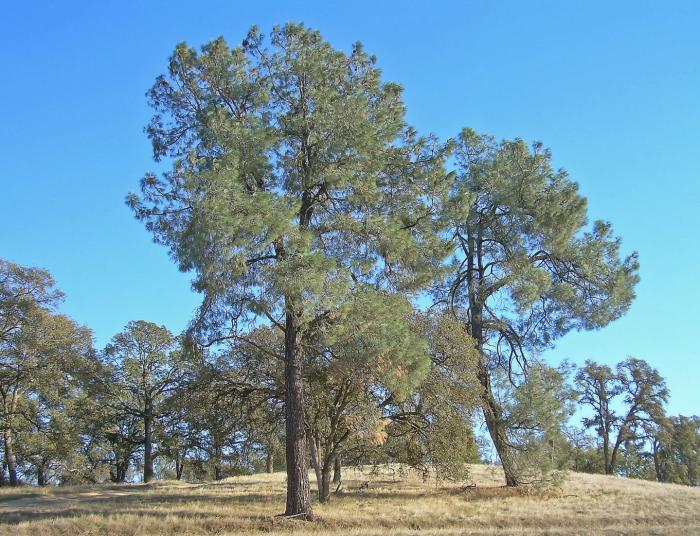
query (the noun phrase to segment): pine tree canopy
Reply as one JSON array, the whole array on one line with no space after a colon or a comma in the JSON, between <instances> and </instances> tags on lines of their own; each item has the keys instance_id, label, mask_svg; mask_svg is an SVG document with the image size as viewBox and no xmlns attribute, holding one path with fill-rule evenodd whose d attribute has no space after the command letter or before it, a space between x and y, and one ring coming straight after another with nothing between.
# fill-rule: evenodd
<instances>
[{"instance_id":1,"label":"pine tree canopy","mask_svg":"<svg viewBox=\"0 0 700 536\"><path fill-rule=\"evenodd\" d=\"M530 148L521 140L496 142L493 138L465 129L459 136L456 154L457 176L446 213L454 243L453 272L444 289L443 299L455 310L461 309L480 333L471 333L485 344L485 348L495 361L510 369L515 362L525 366L527 353L549 347L555 339L572 329L597 329L622 316L628 309L634 297L634 287L638 281L638 263L636 253L620 258L620 239L614 236L610 223L598 221L587 227L587 203L565 171L552 169L550 152L537 142Z\"/></svg>"},{"instance_id":2,"label":"pine tree canopy","mask_svg":"<svg viewBox=\"0 0 700 536\"><path fill-rule=\"evenodd\" d=\"M399 85L383 82L372 58L356 43L348 55L331 47L317 32L292 23L272 31L268 45L255 27L241 45L231 49L221 37L196 51L181 43L171 57L168 75L159 77L148 95L156 113L147 130L152 141L156 159L171 158L173 168L161 177L148 173L141 182L142 196L129 195L128 202L160 243L166 244L182 269L196 272L195 288L205 295L200 317L204 331L226 329L252 312L280 325L283 299L294 300L296 312L306 324L325 315L361 288L414 290L430 280L433 268L446 253L437 233L436 213L451 178L442 169L447 149L431 138L420 138L404 121L405 110Z\"/></svg>"}]
</instances>

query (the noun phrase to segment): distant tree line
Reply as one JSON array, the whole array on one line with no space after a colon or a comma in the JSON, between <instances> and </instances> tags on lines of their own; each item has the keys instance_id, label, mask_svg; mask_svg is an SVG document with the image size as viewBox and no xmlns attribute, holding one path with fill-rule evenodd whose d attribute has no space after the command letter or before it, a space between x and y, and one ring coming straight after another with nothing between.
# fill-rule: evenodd
<instances>
[{"instance_id":1,"label":"distant tree line","mask_svg":"<svg viewBox=\"0 0 700 536\"><path fill-rule=\"evenodd\" d=\"M62 297L48 272L0 260L1 322L0 382L2 445L1 485L36 484L45 485L173 479L206 480L259 471L271 472L285 468L283 337L273 326L261 327L247 334L245 342L230 339L214 350L197 346L185 335L175 336L162 326L143 321L130 322L102 351L94 350L91 332L55 310ZM361 322L372 311L397 304L374 302L355 305L354 317L305 359L305 428L309 441L309 461L316 475L320 501L329 501L333 490L342 487L342 465L370 465L397 461L442 479L468 479L468 464L485 460L490 449L477 444L482 389L475 375L479 359L473 338L453 317L408 310L406 325L375 332ZM700 417L668 416L664 407L670 394L661 375L642 359L630 358L613 368L589 360L577 370L567 363L555 369L537 361L529 364L527 377L515 387L504 370L494 372L493 388L502 409L508 439L523 483L540 481L553 471L567 469L700 486ZM422 351L430 358L418 381L383 358L385 352ZM584 416L579 427L570 424L576 403Z\"/></svg>"},{"instance_id":2,"label":"distant tree line","mask_svg":"<svg viewBox=\"0 0 700 536\"><path fill-rule=\"evenodd\" d=\"M438 478L466 478L466 463L480 458L476 428L483 424L511 487L540 481L554 469L565 468L697 484L698 418L664 416L668 392L660 375L641 359L629 359L613 369L590 362L572 375L571 367L550 368L536 357L572 329L599 329L626 313L633 299L639 268L636 254L621 256L621 243L607 221L588 224L586 202L564 170L553 168L549 150L517 140L499 141L468 129L446 142L419 134L406 123L401 86L382 81L375 59L356 43L348 53L334 49L319 33L297 24L274 28L267 40L255 27L236 48L217 38L197 51L181 43L148 94L155 113L147 128L156 160L166 160L171 168L160 176L148 173L126 201L157 242L166 246L180 269L193 274L193 286L203 300L188 329L178 336L151 322L132 321L101 351L94 350L90 331L56 312L61 296L47 272L2 261L0 279L0 375L4 461L0 482L62 483L162 478L215 479L244 472L285 468L287 476L286 514L312 519L308 470L314 470L321 502L342 485L342 465L394 461L417 467ZM590 408L581 430L568 425L575 401Z\"/></svg>"}]
</instances>

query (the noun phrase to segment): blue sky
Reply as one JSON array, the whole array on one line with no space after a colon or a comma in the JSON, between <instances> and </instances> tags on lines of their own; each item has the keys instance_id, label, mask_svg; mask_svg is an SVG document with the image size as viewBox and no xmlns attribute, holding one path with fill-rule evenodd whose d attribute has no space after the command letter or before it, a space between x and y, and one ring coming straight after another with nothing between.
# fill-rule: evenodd
<instances>
[{"instance_id":1,"label":"blue sky","mask_svg":"<svg viewBox=\"0 0 700 536\"><path fill-rule=\"evenodd\" d=\"M623 239L625 251L639 250L642 276L637 299L628 315L600 332L569 334L546 357L553 363L567 357L580 364L586 357L613 364L632 354L647 359L666 377L672 393L670 412L699 413L700 352L698 348L700 241L697 222L700 190L700 2L543 2L435 2L354 1L300 2L17 2L4 4L0 21L0 159L0 258L50 269L67 298L62 310L94 329L100 347L132 318L161 322L178 332L188 323L199 299L189 291L189 276L179 273L162 247L156 246L122 201L146 170L155 169L143 127L151 116L144 95L179 40L198 46L219 35L238 43L253 22L266 31L274 24L297 20L319 29L333 44L344 49L358 39L377 57L386 79L402 83L412 125L447 139L466 125L498 136L541 140L553 150L555 164L566 168L588 198L591 217L610 220Z\"/></svg>"}]
</instances>

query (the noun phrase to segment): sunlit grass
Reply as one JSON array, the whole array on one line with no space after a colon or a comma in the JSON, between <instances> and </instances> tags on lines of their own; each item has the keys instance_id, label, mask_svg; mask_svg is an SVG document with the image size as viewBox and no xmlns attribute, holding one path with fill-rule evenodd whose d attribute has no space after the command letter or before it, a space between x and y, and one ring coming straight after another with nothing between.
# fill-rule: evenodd
<instances>
[{"instance_id":1,"label":"sunlit grass","mask_svg":"<svg viewBox=\"0 0 700 536\"><path fill-rule=\"evenodd\" d=\"M700 534L700 489L596 475L570 474L559 489L516 491L503 487L500 471L488 466L472 466L474 489L455 484L438 484L433 480L424 481L417 472L400 475L396 467L385 467L377 474L364 470L345 468L343 493L333 496L329 505L314 505L318 521L310 523L276 517L283 509L285 489L284 473L262 474L232 478L219 482L196 484L161 482L146 486L125 486L54 488L38 491L41 495L8 501L0 500L0 534L45 535L108 534L113 535L178 534L255 534L277 532L299 534L398 535L419 533L444 535L481 534ZM0 497L11 496L11 492L3 488ZM20 493L37 491L25 487Z\"/></svg>"}]
</instances>

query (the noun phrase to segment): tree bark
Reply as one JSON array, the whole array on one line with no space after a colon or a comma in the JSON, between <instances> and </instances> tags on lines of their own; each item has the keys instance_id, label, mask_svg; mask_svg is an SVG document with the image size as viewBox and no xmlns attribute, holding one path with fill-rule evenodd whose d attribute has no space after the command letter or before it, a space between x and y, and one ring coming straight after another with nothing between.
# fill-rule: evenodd
<instances>
[{"instance_id":1,"label":"tree bark","mask_svg":"<svg viewBox=\"0 0 700 536\"><path fill-rule=\"evenodd\" d=\"M42 459L37 466L37 485L41 487L46 486L47 483L44 465L44 461Z\"/></svg>"},{"instance_id":2,"label":"tree bark","mask_svg":"<svg viewBox=\"0 0 700 536\"><path fill-rule=\"evenodd\" d=\"M336 455L334 462L333 484L337 485L341 483L342 479L342 472L341 457L340 455Z\"/></svg>"},{"instance_id":3,"label":"tree bark","mask_svg":"<svg viewBox=\"0 0 700 536\"><path fill-rule=\"evenodd\" d=\"M506 424L502 417L501 409L494 397L491 391L489 381L485 386L486 392L484 396L483 414L492 440L501 462L505 477L507 486L512 487L519 486L521 483L518 469L511 446L508 444Z\"/></svg>"},{"instance_id":4,"label":"tree bark","mask_svg":"<svg viewBox=\"0 0 700 536\"><path fill-rule=\"evenodd\" d=\"M330 498L330 490L331 476L340 476L339 470L335 474L337 457L327 452L324 453L321 442L318 438L312 437L309 443L311 463L316 475L319 502L324 503L328 502Z\"/></svg>"},{"instance_id":5,"label":"tree bark","mask_svg":"<svg viewBox=\"0 0 700 536\"><path fill-rule=\"evenodd\" d=\"M321 468L320 474L320 478L318 483L319 487L319 502L324 503L328 502L330 498L331 467L331 465L326 462Z\"/></svg>"},{"instance_id":6,"label":"tree bark","mask_svg":"<svg viewBox=\"0 0 700 536\"><path fill-rule=\"evenodd\" d=\"M321 464L316 438L311 434L311 440L308 442L310 458L311 465L314 470L318 484L320 482L321 476Z\"/></svg>"},{"instance_id":7,"label":"tree bark","mask_svg":"<svg viewBox=\"0 0 700 536\"><path fill-rule=\"evenodd\" d=\"M213 437L214 447L213 445L214 469L214 476L215 480L222 480L224 477L223 467L222 463L223 449L222 445L223 443L222 435L217 432Z\"/></svg>"},{"instance_id":8,"label":"tree bark","mask_svg":"<svg viewBox=\"0 0 700 536\"><path fill-rule=\"evenodd\" d=\"M268 450L266 461L266 472L269 473L273 473L274 471L274 455L272 451Z\"/></svg>"},{"instance_id":9,"label":"tree bark","mask_svg":"<svg viewBox=\"0 0 700 536\"><path fill-rule=\"evenodd\" d=\"M315 472L317 484L319 502L323 503L328 502L330 495L330 487L331 465L322 452L320 443L316 438L312 437L309 443L311 464Z\"/></svg>"},{"instance_id":10,"label":"tree bark","mask_svg":"<svg viewBox=\"0 0 700 536\"><path fill-rule=\"evenodd\" d=\"M286 304L285 339L285 406L287 493L285 515L309 520L314 518L311 506L308 473L307 448L304 421L302 370L302 350L300 344L296 314L292 303L287 298Z\"/></svg>"},{"instance_id":11,"label":"tree bark","mask_svg":"<svg viewBox=\"0 0 700 536\"><path fill-rule=\"evenodd\" d=\"M603 429L603 438L602 436L603 444L604 468L605 474L610 475L612 474L612 465L609 450L609 431L606 425ZM603 420L607 419L607 415L603 415L602 418Z\"/></svg>"},{"instance_id":12,"label":"tree bark","mask_svg":"<svg viewBox=\"0 0 700 536\"><path fill-rule=\"evenodd\" d=\"M129 463L128 459L126 460L115 460L112 468L110 468L110 478L112 482L117 483L124 483L127 475Z\"/></svg>"},{"instance_id":13,"label":"tree bark","mask_svg":"<svg viewBox=\"0 0 700 536\"><path fill-rule=\"evenodd\" d=\"M661 462L659 458L659 446L660 448L659 442L655 437L652 444L653 446L653 459L655 471L656 480L659 482L663 482L664 480L661 466Z\"/></svg>"},{"instance_id":14,"label":"tree bark","mask_svg":"<svg viewBox=\"0 0 700 536\"><path fill-rule=\"evenodd\" d=\"M147 405L144 420L144 459L143 482L147 483L151 481L153 477L153 466L152 443L152 435L153 417L151 411L150 405Z\"/></svg>"},{"instance_id":15,"label":"tree bark","mask_svg":"<svg viewBox=\"0 0 700 536\"><path fill-rule=\"evenodd\" d=\"M9 485L14 487L18 485L16 465L16 459L14 449L12 431L10 427L6 425L4 431L3 430L4 441L5 463L8 471Z\"/></svg>"},{"instance_id":16,"label":"tree bark","mask_svg":"<svg viewBox=\"0 0 700 536\"><path fill-rule=\"evenodd\" d=\"M483 313L486 300L488 296L485 287L481 231L477 229L475 234L471 229L467 228L467 241L465 254L467 263L466 276L470 312L469 329L470 335L475 339L479 360L477 372L478 379L482 387L482 407L484 416L490 436L501 461L505 476L507 486L516 486L520 485L518 470L513 453L507 438L507 427L501 408L493 394L487 358L484 351L485 335L483 321Z\"/></svg>"},{"instance_id":17,"label":"tree bark","mask_svg":"<svg viewBox=\"0 0 700 536\"><path fill-rule=\"evenodd\" d=\"M521 484L520 477L515 457L507 437L507 427L501 408L493 394L487 360L483 350L483 331L481 311L481 307L472 306L471 335L478 341L477 348L480 357L478 365L478 378L482 388L482 404L483 412L489 433L502 465L507 486L515 487Z\"/></svg>"},{"instance_id":18,"label":"tree bark","mask_svg":"<svg viewBox=\"0 0 700 536\"><path fill-rule=\"evenodd\" d=\"M183 476L184 466L184 460L176 463L176 478L177 480L181 480Z\"/></svg>"},{"instance_id":19,"label":"tree bark","mask_svg":"<svg viewBox=\"0 0 700 536\"><path fill-rule=\"evenodd\" d=\"M609 462L606 468L606 474L609 475L614 475L614 471L616 466L617 460L617 455L618 449L616 446L612 451Z\"/></svg>"},{"instance_id":20,"label":"tree bark","mask_svg":"<svg viewBox=\"0 0 700 536\"><path fill-rule=\"evenodd\" d=\"M611 452L608 466L606 468L606 474L613 475L617 464L617 457L619 450L620 446L622 445L623 439L626 435L627 424L624 421L619 430Z\"/></svg>"},{"instance_id":21,"label":"tree bark","mask_svg":"<svg viewBox=\"0 0 700 536\"><path fill-rule=\"evenodd\" d=\"M184 467L184 463L185 455L181 456L179 452L179 450L176 455L175 462L176 474L176 478L177 480L181 480L183 475Z\"/></svg>"}]
</instances>

